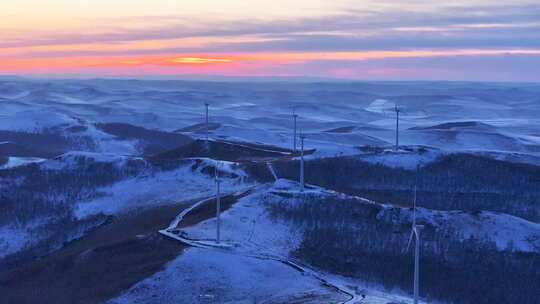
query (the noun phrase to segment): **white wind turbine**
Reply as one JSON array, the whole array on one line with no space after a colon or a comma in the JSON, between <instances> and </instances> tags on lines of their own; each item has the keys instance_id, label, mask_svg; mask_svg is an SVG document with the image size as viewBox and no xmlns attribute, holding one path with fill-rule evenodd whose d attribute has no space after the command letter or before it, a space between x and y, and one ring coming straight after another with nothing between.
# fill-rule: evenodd
<instances>
[{"instance_id":1,"label":"white wind turbine","mask_svg":"<svg viewBox=\"0 0 540 304\"><path fill-rule=\"evenodd\" d=\"M220 218L221 206L220 187L221 181L219 177L218 170L218 163L217 163L215 168L215 172L216 192L216 243L219 244L220 242Z\"/></svg>"},{"instance_id":2,"label":"white wind turbine","mask_svg":"<svg viewBox=\"0 0 540 304\"><path fill-rule=\"evenodd\" d=\"M300 170L300 177L301 191L303 192L305 187L304 174L304 139L307 137L301 132L300 131L301 149Z\"/></svg>"},{"instance_id":3,"label":"white wind turbine","mask_svg":"<svg viewBox=\"0 0 540 304\"><path fill-rule=\"evenodd\" d=\"M418 304L419 294L419 281L420 259L420 232L424 225L416 225L416 210L417 190L417 186L415 185L414 193L413 210L413 220L411 232L407 247L407 253L409 249L414 236L415 240L415 245L414 268L414 304Z\"/></svg>"},{"instance_id":4,"label":"white wind turbine","mask_svg":"<svg viewBox=\"0 0 540 304\"><path fill-rule=\"evenodd\" d=\"M396 103L394 111L395 110L396 113L396 123L395 146L395 151L398 151L399 149L399 116L401 111L401 107L400 109Z\"/></svg>"},{"instance_id":5,"label":"white wind turbine","mask_svg":"<svg viewBox=\"0 0 540 304\"><path fill-rule=\"evenodd\" d=\"M298 116L295 111L295 109L293 106L293 119L294 125L293 142L293 152L296 153L297 151L297 120Z\"/></svg>"},{"instance_id":6,"label":"white wind turbine","mask_svg":"<svg viewBox=\"0 0 540 304\"><path fill-rule=\"evenodd\" d=\"M205 134L206 142L208 145L209 129L209 103L205 103Z\"/></svg>"}]
</instances>

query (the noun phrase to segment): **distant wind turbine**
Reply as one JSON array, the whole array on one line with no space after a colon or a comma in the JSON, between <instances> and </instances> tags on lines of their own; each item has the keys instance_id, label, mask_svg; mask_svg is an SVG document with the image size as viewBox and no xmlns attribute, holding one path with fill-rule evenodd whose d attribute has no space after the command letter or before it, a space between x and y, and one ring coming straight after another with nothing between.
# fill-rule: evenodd
<instances>
[{"instance_id":1,"label":"distant wind turbine","mask_svg":"<svg viewBox=\"0 0 540 304\"><path fill-rule=\"evenodd\" d=\"M218 166L216 163L215 172L216 192L216 243L219 244L220 242L220 218L221 206L220 187L221 181L219 177L218 170Z\"/></svg>"},{"instance_id":2,"label":"distant wind turbine","mask_svg":"<svg viewBox=\"0 0 540 304\"><path fill-rule=\"evenodd\" d=\"M413 220L411 232L408 243L407 248L407 252L408 252L412 241L414 236L415 242L415 247L414 268L414 304L418 304L419 294L419 279L420 257L420 232L424 225L416 225L416 210L417 190L417 186L415 185L414 193L413 210Z\"/></svg>"},{"instance_id":3,"label":"distant wind turbine","mask_svg":"<svg viewBox=\"0 0 540 304\"><path fill-rule=\"evenodd\" d=\"M396 103L394 111L395 110L396 113L396 132L395 137L396 135L395 142L395 151L398 151L399 149L399 117L401 110Z\"/></svg>"},{"instance_id":4,"label":"distant wind turbine","mask_svg":"<svg viewBox=\"0 0 540 304\"><path fill-rule=\"evenodd\" d=\"M296 153L297 151L297 120L298 116L295 111L295 109L293 106L293 117L294 125L293 142L293 152Z\"/></svg>"},{"instance_id":5,"label":"distant wind turbine","mask_svg":"<svg viewBox=\"0 0 540 304\"><path fill-rule=\"evenodd\" d=\"M205 133L206 143L208 143L209 131L209 103L205 103Z\"/></svg>"},{"instance_id":6,"label":"distant wind turbine","mask_svg":"<svg viewBox=\"0 0 540 304\"><path fill-rule=\"evenodd\" d=\"M300 170L300 177L301 191L303 192L305 187L304 174L304 140L306 137L301 130L300 134L301 146L301 151Z\"/></svg>"}]
</instances>

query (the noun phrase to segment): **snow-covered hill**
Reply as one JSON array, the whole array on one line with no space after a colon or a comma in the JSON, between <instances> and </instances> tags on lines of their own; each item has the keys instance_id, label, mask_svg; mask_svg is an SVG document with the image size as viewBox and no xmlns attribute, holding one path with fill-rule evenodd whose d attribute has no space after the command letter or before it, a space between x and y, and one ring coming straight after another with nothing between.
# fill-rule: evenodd
<instances>
[{"instance_id":1,"label":"snow-covered hill","mask_svg":"<svg viewBox=\"0 0 540 304\"><path fill-rule=\"evenodd\" d=\"M191 159L175 169L167 171L140 175L130 179L123 180L107 187L98 189L101 194L99 198L88 201L82 201L76 206L75 215L80 218L99 213L113 215L139 208L146 208L155 207L163 204L186 201L209 196L215 194L215 180L212 174L214 166L218 168L220 172L228 174L221 178L222 186L229 192L233 192L248 188L252 186L244 172L234 163L222 161L216 161L209 159Z\"/></svg>"},{"instance_id":2,"label":"snow-covered hill","mask_svg":"<svg viewBox=\"0 0 540 304\"><path fill-rule=\"evenodd\" d=\"M353 200L360 206L365 205L367 209L376 206L377 211L373 218L389 225L404 227L412 223L412 210L408 208L402 208L390 205L382 205L365 199L349 196L332 191L312 186L301 192L299 184L288 180L281 179L269 187L263 187L251 194L241 199L229 210L222 215L222 235L224 242L236 245L247 252L264 252L268 254L287 255L299 247L304 232L302 228L283 221L279 221L271 214L274 205L286 205L290 210L307 203L311 200L315 199L338 205L340 201ZM496 244L499 250L505 250L540 253L540 224L527 221L520 218L504 214L489 212L470 213L458 211L436 211L423 208L419 208L417 214L419 223L428 226L436 233L469 239L475 239L481 242L492 243ZM210 219L200 224L183 230L188 238L206 240L211 240L215 238L215 219Z\"/></svg>"},{"instance_id":3,"label":"snow-covered hill","mask_svg":"<svg viewBox=\"0 0 540 304\"><path fill-rule=\"evenodd\" d=\"M353 277L346 278L328 273L329 269L314 267L311 274L297 277L294 283L287 283L297 270L285 267L276 261L290 260L299 265L311 266L301 253L307 237L314 227L340 231L344 228L356 230L358 239L370 238L364 235L365 221L376 226L387 227L378 233L389 232L380 238L381 246L405 245L412 219L412 209L379 204L365 199L349 196L310 185L303 193L296 182L281 179L272 184L260 186L242 198L220 216L221 244L216 244L216 219L212 218L194 226L180 229L171 226L168 231L189 243L201 246L206 249L190 249L180 256L163 271L141 282L110 303L121 303L132 302L149 303L156 299L164 303L181 302L189 298L193 302L204 303L200 296L218 297L226 301L248 301L262 297L271 303L281 303L304 297L306 303L346 303L338 298L321 300L319 295L326 290L315 282L313 277L323 278L332 286L339 286L363 299L360 303L409 303L404 291L386 291L382 286ZM481 247L494 244L497 251L540 253L540 225L507 215L487 212L476 214L453 211L436 211L420 208L418 212L418 223L425 226L424 248L426 256L432 255L434 248L440 248L440 239L458 243L474 239ZM339 251L344 250L341 240L321 237L319 241ZM338 214L345 212L359 213L355 222L340 222ZM317 208L323 208L323 213L330 218L337 216L337 222L327 219L319 221ZM201 272L200 277L186 276L186 268ZM180 279L186 292L178 293L176 281L172 278ZM256 285L266 287L256 289L252 284L253 280L258 281ZM274 292L274 286L288 286ZM311 292L308 297L305 290L310 284ZM346 209L351 204L355 204L355 210ZM400 256L407 257L407 253L401 251ZM392 286L399 289L405 286ZM402 240L396 239L396 233Z\"/></svg>"},{"instance_id":4,"label":"snow-covered hill","mask_svg":"<svg viewBox=\"0 0 540 304\"><path fill-rule=\"evenodd\" d=\"M401 122L401 143L408 145L426 145L449 150L484 150L538 154L540 121L538 115L537 97L540 89L537 85L464 83L293 83L224 83L168 81L73 80L69 81L35 81L13 80L0 82L0 96L3 100L0 118L0 130L36 132L57 126L77 127L82 124L109 123L121 123L163 131L185 130L204 121L204 102L210 103L210 121L213 125L212 136L225 139L265 143L288 148L292 148L292 108L299 115L298 126L308 137L307 145L318 150L319 156L354 154L356 145L392 145L394 141L395 115L392 110L397 103L402 109ZM101 149L108 152L134 153L136 149L121 148L117 146Z\"/></svg>"},{"instance_id":5,"label":"snow-covered hill","mask_svg":"<svg viewBox=\"0 0 540 304\"><path fill-rule=\"evenodd\" d=\"M42 160L30 166L23 165L7 167L1 172L0 181L2 188L4 214L0 215L0 247L2 251L0 258L25 250L36 250L36 256L58 248L64 243L84 235L85 231L103 222L107 216L148 208L183 202L212 195L215 191L214 168L218 168L223 184L229 191L245 189L252 186L252 182L238 164L202 158L196 158L164 163L153 163L142 158L110 154L79 152L73 151L51 160ZM42 242L46 242L46 248L42 248ZM27 180L25 176L33 176Z\"/></svg>"},{"instance_id":6,"label":"snow-covered hill","mask_svg":"<svg viewBox=\"0 0 540 304\"><path fill-rule=\"evenodd\" d=\"M539 84L423 83L241 83L117 80L42 80L2 79L0 85L0 268L17 267L57 251L72 241L125 216L161 210L165 216L196 201L194 226L173 225L164 234L201 248L189 248L172 260L177 253L160 262L171 261L162 272L137 275L138 284L118 288L111 303L213 303L218 302L313 303L346 302L352 293L360 303L409 303L412 253L404 251L412 223L411 192L415 180L419 191L418 223L422 224L422 294L431 304L440 299L458 303L496 303L498 299L514 299L516 303L535 303L540 262L540 232L537 184L540 160ZM293 151L293 109L298 116L298 132L306 135L306 180L322 187L310 185L303 193L292 180L298 177L299 155ZM222 243L217 250L214 243L216 222L213 201L216 167L220 175L225 210L221 216ZM400 148L395 151L395 105L401 107ZM101 244L107 248L89 248L97 259L126 244ZM141 242L151 235L153 245L162 241L156 229L147 231L134 237ZM55 265L78 264L86 253L63 259ZM204 103L210 103L209 141L204 122ZM117 238L130 244L132 239Z\"/></svg>"}]
</instances>

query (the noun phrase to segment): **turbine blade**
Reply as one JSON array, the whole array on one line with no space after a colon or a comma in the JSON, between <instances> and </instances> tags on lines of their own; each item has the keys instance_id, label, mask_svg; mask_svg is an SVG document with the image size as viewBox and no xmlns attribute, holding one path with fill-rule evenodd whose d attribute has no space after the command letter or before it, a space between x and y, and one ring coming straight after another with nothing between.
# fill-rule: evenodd
<instances>
[{"instance_id":1,"label":"turbine blade","mask_svg":"<svg viewBox=\"0 0 540 304\"><path fill-rule=\"evenodd\" d=\"M411 232L408 242L406 250L406 252L408 252L413 238L414 231L411 231Z\"/></svg>"}]
</instances>

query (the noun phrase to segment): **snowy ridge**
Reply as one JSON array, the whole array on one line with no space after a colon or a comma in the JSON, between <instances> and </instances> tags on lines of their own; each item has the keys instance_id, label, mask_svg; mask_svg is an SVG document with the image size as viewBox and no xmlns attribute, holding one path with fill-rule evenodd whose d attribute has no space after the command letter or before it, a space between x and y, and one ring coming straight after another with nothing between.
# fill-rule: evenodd
<instances>
[{"instance_id":1,"label":"snowy ridge","mask_svg":"<svg viewBox=\"0 0 540 304\"><path fill-rule=\"evenodd\" d=\"M473 84L463 87L440 83L376 83L351 86L347 84L324 84L324 93L318 84L290 84L279 87L280 95L275 95L276 84L259 83L247 86L240 84L217 85L207 82L113 81L73 80L68 82L56 81L52 84L46 81L15 81L0 89L0 95L5 98L3 116L0 115L0 130L12 130L39 131L49 128L85 125L88 129L79 134L95 138L98 151L124 154L137 153L136 142L115 139L94 128L93 123L126 123L153 129L169 131L201 123L203 100L211 104L211 111L219 110L219 117L212 111L210 123L219 123L220 127L212 131L212 137L241 142L262 143L291 149L292 121L290 107L283 107L284 96L298 109L298 126L307 134L306 147L318 150L311 157L323 157L354 154L356 146L369 145L390 145L394 142L395 124L393 109L396 104L403 107L401 126L401 141L404 145L421 144L451 151L488 149L494 151L525 153L538 156L540 121L538 117L537 96L538 86L518 87L513 84ZM348 128L346 132L328 133L324 130ZM228 98L222 98L224 89Z\"/></svg>"},{"instance_id":2,"label":"snowy ridge","mask_svg":"<svg viewBox=\"0 0 540 304\"><path fill-rule=\"evenodd\" d=\"M344 300L337 301L337 303L355 303L359 302L376 304L399 300L404 302L406 297L386 295L381 292L376 292L372 297L371 292L360 293L349 286L350 282L337 276L328 275L304 265L299 261L294 261L288 254L297 247L302 237L302 230L294 229L282 223L270 219L263 202L283 199L279 194L291 194L296 197L303 194L312 194L326 196L337 195L332 191L328 191L315 186L308 186L305 192L301 192L297 183L288 180L280 179L273 184L256 187L249 195L243 197L227 211L223 212L221 216L222 242L218 244L215 241L215 219L210 219L195 226L179 230L175 228L185 215L190 212L192 208L180 214L167 228L159 232L164 235L189 245L193 247L231 254L244 258L253 258L261 260L271 260L285 264L304 274L303 278L314 278L318 280L324 285L331 286L346 296ZM205 200L195 204L198 206L210 200ZM362 201L366 203L373 203L367 200ZM289 203L294 203L294 197ZM365 298L366 294L370 295Z\"/></svg>"},{"instance_id":3,"label":"snowy ridge","mask_svg":"<svg viewBox=\"0 0 540 304\"><path fill-rule=\"evenodd\" d=\"M144 161L144 159L137 157L126 156L115 154L98 153L94 152L76 151L72 151L67 153L66 153L59 156L54 159L45 161L41 163L41 167L45 169L52 170L62 170L72 168L76 165L78 161L83 160L87 160L92 162L109 163L113 163L119 167L123 166L127 160L132 159L137 160Z\"/></svg>"},{"instance_id":4,"label":"snowy ridge","mask_svg":"<svg viewBox=\"0 0 540 304\"><path fill-rule=\"evenodd\" d=\"M440 211L423 208L417 208L417 219L419 223L428 224L439 229L457 231L462 239L473 239L495 243L500 251L506 250L528 252L540 252L540 224L507 214L486 211L474 213L459 211ZM347 195L315 186L310 186L305 193L317 193L322 196L333 196L344 199L353 198L363 203L370 204L376 204L384 208L377 216L381 220L389 220L395 223L407 224L412 222L412 209L386 204L379 204L360 197ZM273 187L273 193L284 192L300 194L297 183L286 180L279 180Z\"/></svg>"},{"instance_id":5,"label":"snowy ridge","mask_svg":"<svg viewBox=\"0 0 540 304\"><path fill-rule=\"evenodd\" d=\"M170 171L157 172L121 181L109 187L100 189L104 196L91 201L78 203L75 213L78 218L84 218L93 214L116 214L128 211L135 208L143 208L206 197L214 193L215 189L215 181L213 177L201 172L203 168L217 163L203 158L203 164L198 166L194 172L192 168L196 163L196 159L192 159L190 163L182 165L178 168ZM253 186L244 180L245 172L234 167L232 163L224 162L218 162L224 164L218 168L236 174L237 178L222 177L223 187L235 191Z\"/></svg>"},{"instance_id":6,"label":"snowy ridge","mask_svg":"<svg viewBox=\"0 0 540 304\"><path fill-rule=\"evenodd\" d=\"M268 246L260 245L261 241L254 227L250 234L248 232L249 238L243 242L236 242L230 238L225 240L221 243L217 243L211 239L193 239L191 235L187 237L189 228L180 232L175 229L185 215L195 208L207 202L209 200L203 200L178 215L168 228L159 232L164 235L196 248L210 249L220 251L224 250L226 253L231 254L241 259L250 258L265 261L275 261L289 266L303 274L304 278L302 281L306 280L307 275L311 281L313 279L318 280L326 285L333 286L337 290L347 296L347 300L338 301L341 303L351 303L359 299L355 294L342 287L338 284L333 284L330 279L325 279L315 271L288 258L288 252L284 252L283 255L273 250ZM273 185L282 191L292 185L282 180ZM265 236L265 241L274 244L279 243L283 243L283 239L279 240L278 238ZM257 225L268 228L264 223L260 223L264 216L260 213L257 217ZM277 295L273 295L271 299L265 299L270 302L276 299L284 299L282 295ZM266 193L267 187L259 187L259 189L253 192L261 192ZM237 232L235 228L226 227L226 231L233 231ZM285 248L290 248L291 244L286 242ZM249 200L260 200L257 196ZM248 208L254 207L248 204L244 206ZM288 234L281 232L280 236L285 236ZM242 214L242 219L249 215ZM274 222L273 229L277 228ZM283 284L276 282L277 285ZM237 195L242 195L238 192ZM205 221L203 224L209 222ZM230 221L223 221L227 223Z\"/></svg>"},{"instance_id":7,"label":"snowy ridge","mask_svg":"<svg viewBox=\"0 0 540 304\"><path fill-rule=\"evenodd\" d=\"M315 299L310 303L335 303L342 298L329 290L320 287L320 283L317 279L303 274L282 263L273 261L242 256L223 250L210 250L195 248L188 248L184 253L168 264L165 270L154 275L137 284L119 297L108 302L112 304L123 304L134 303L149 304L158 302L166 304L187 303L237 303L241 304L262 303L276 304L280 303L299 302L306 299Z\"/></svg>"},{"instance_id":8,"label":"snowy ridge","mask_svg":"<svg viewBox=\"0 0 540 304\"><path fill-rule=\"evenodd\" d=\"M288 226L283 223L274 222L269 218L265 208L261 204L263 201L274 198L279 199L271 194L271 190L280 188L264 186L253 192L249 195L240 199L232 208L222 213L221 220L222 220L223 242L236 246L238 250L248 253L256 254L262 252L278 256L284 256L288 255L289 251L297 247L301 239L302 231L292 230ZM184 229L185 237L190 239L205 240L213 240L215 236L215 219L209 219L195 226ZM273 229L266 229L271 226Z\"/></svg>"},{"instance_id":9,"label":"snowy ridge","mask_svg":"<svg viewBox=\"0 0 540 304\"><path fill-rule=\"evenodd\" d=\"M378 164L383 165L388 167L409 169L410 170L414 169L418 166L425 165L436 160L436 159L441 156L445 154L440 151L433 151L431 150L424 153L412 152L406 151L400 150L402 151L384 151L383 153L361 154L353 156L360 160L368 162L374 164Z\"/></svg>"},{"instance_id":10,"label":"snowy ridge","mask_svg":"<svg viewBox=\"0 0 540 304\"><path fill-rule=\"evenodd\" d=\"M22 166L29 164L36 163L41 163L47 160L44 160L46 159L35 157L8 157L8 159L7 163L1 166L0 165L0 169L7 169Z\"/></svg>"},{"instance_id":11,"label":"snowy ridge","mask_svg":"<svg viewBox=\"0 0 540 304\"><path fill-rule=\"evenodd\" d=\"M231 252L244 257L265 258L284 262L345 292L354 296L355 301L360 299L361 294L366 296L364 303L387 303L391 301L408 302L407 296L389 295L385 292L365 288L359 291L357 287L353 288L350 286L363 286L360 282L356 282L352 279L322 273L290 258L289 253L297 248L302 238L302 228L294 228L282 222L271 219L265 205L286 198L288 204L294 204L302 194L316 195L324 197L351 198L357 199L358 203L375 204L371 201L339 193L314 186L308 186L305 192L301 192L298 183L280 178L276 183L259 187L250 194L243 197L228 210L222 213L221 218L222 241L219 245L215 243L215 218L209 219L195 226L186 228L179 231L170 227L160 232L165 235L194 247ZM504 214L485 212L476 215L458 211L435 211L419 207L417 215L418 224L430 225L443 231L456 231L464 239L476 238L480 241L495 242L499 251L507 250L527 252L538 252L540 248L540 225L515 217ZM378 220L408 225L412 219L412 209L378 204L382 208L377 216Z\"/></svg>"},{"instance_id":12,"label":"snowy ridge","mask_svg":"<svg viewBox=\"0 0 540 304\"><path fill-rule=\"evenodd\" d=\"M451 229L458 232L463 240L468 239L473 239L481 241L488 241L496 244L498 250L502 251L507 250L525 252L540 252L540 224L531 222L521 218L506 214L483 211L476 214L467 213L459 211L438 211L421 208L417 208L417 220L421 223L426 223L442 229Z\"/></svg>"}]
</instances>

